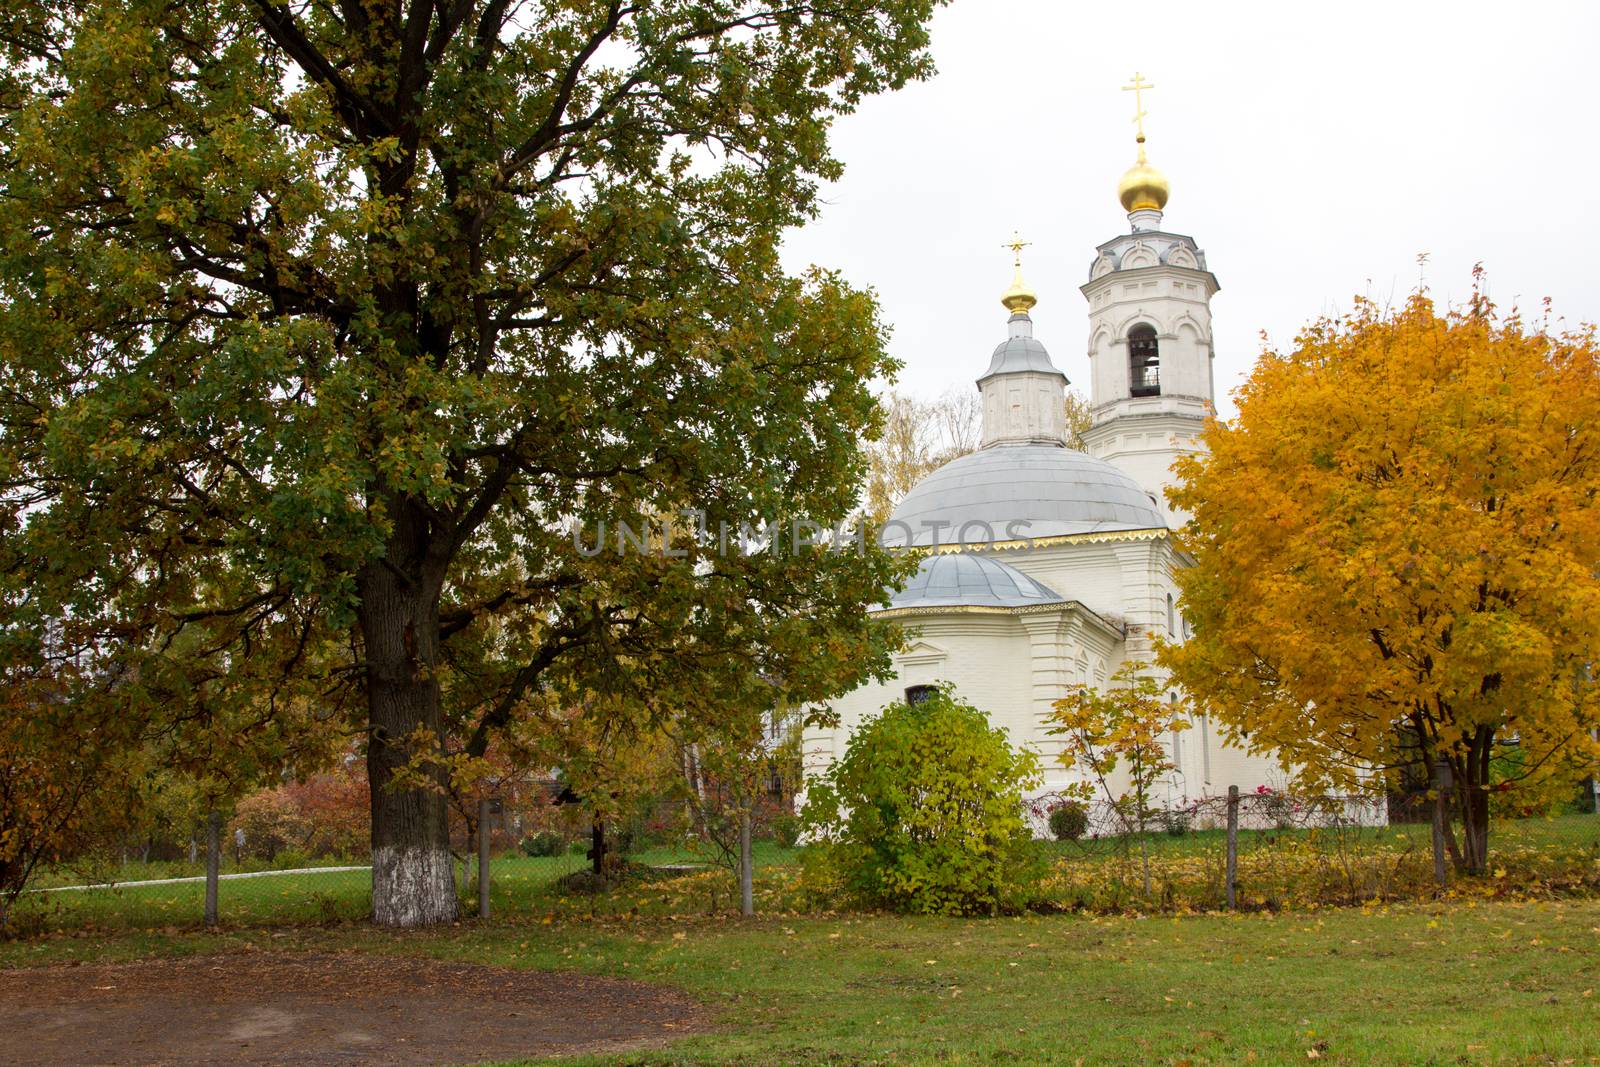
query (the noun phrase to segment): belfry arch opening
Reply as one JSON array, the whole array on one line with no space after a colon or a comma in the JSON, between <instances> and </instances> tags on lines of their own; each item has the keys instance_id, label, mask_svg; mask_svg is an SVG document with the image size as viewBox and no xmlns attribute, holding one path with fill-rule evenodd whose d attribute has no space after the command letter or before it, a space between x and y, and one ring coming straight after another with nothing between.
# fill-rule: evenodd
<instances>
[{"instance_id":1,"label":"belfry arch opening","mask_svg":"<svg viewBox=\"0 0 1600 1067\"><path fill-rule=\"evenodd\" d=\"M1156 331L1149 324L1140 324L1129 330L1128 343L1130 366L1130 390L1133 397L1155 396L1160 394L1159 349Z\"/></svg>"}]
</instances>

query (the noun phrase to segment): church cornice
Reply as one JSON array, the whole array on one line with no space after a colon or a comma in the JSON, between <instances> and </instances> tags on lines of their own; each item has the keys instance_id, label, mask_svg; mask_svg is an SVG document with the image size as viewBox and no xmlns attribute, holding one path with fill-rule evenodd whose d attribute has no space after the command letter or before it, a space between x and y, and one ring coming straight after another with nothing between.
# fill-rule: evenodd
<instances>
[{"instance_id":1,"label":"church cornice","mask_svg":"<svg viewBox=\"0 0 1600 1067\"><path fill-rule=\"evenodd\" d=\"M1091 408L1089 412L1092 419L1097 419L1114 411L1120 407L1130 407L1132 402L1170 399L1189 401L1205 405L1208 410L1202 412L1186 411L1171 407L1148 411L1131 410L1115 415L1115 419L1125 422L1154 422L1160 420L1174 420L1185 423L1205 422L1216 415L1208 398L1186 394L1171 393L1149 398L1119 398ZM1090 430L1110 424L1111 418L1094 422Z\"/></svg>"},{"instance_id":2,"label":"church cornice","mask_svg":"<svg viewBox=\"0 0 1600 1067\"><path fill-rule=\"evenodd\" d=\"M1209 270L1160 263L1149 266L1124 269L1114 269L1091 279L1079 287L1080 291L1086 298L1092 296L1094 291L1103 288L1113 280L1135 280L1149 276L1157 276L1169 273L1198 278L1204 281L1208 287L1207 297L1213 296L1220 291L1220 286L1214 274Z\"/></svg>"},{"instance_id":3,"label":"church cornice","mask_svg":"<svg viewBox=\"0 0 1600 1067\"><path fill-rule=\"evenodd\" d=\"M1068 544L1087 543L1109 543L1129 541L1148 541L1170 538L1171 531L1164 528L1148 528L1132 530L1097 531L1075 534L1067 534L1010 540L1000 540L964 546L960 544L941 545L931 550L941 554L954 554L966 552L977 554L989 551L1012 551ZM920 546L919 551L931 551L927 546Z\"/></svg>"},{"instance_id":4,"label":"church cornice","mask_svg":"<svg viewBox=\"0 0 1600 1067\"><path fill-rule=\"evenodd\" d=\"M992 541L983 546L996 552L1015 552L1019 549L1048 549L1051 545L1066 544L1109 544L1116 541L1162 541L1163 537L1173 537L1173 531L1162 528L1150 528L1150 530L1098 530L1080 534L1058 534L1052 537L1023 537L1017 541ZM960 545L939 545L939 552L960 552Z\"/></svg>"},{"instance_id":5,"label":"church cornice","mask_svg":"<svg viewBox=\"0 0 1600 1067\"><path fill-rule=\"evenodd\" d=\"M1118 641L1125 640L1128 627L1112 622L1075 599L1038 605L1007 607L978 605L922 606L886 609L872 613L874 619L893 620L917 617L984 616L999 616L1015 618L1066 613L1073 613Z\"/></svg>"}]
</instances>

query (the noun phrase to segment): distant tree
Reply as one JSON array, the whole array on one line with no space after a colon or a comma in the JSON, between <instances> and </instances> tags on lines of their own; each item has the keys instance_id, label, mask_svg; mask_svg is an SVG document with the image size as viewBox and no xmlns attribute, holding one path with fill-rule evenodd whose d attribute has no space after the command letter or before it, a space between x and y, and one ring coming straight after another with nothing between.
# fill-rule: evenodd
<instances>
[{"instance_id":1,"label":"distant tree","mask_svg":"<svg viewBox=\"0 0 1600 1067\"><path fill-rule=\"evenodd\" d=\"M0 932L6 931L12 907L40 868L77 855L128 830L134 771L126 751L97 744L92 725L61 698L65 683L59 674L12 666L4 672L4 683L0 690Z\"/></svg>"},{"instance_id":2,"label":"distant tree","mask_svg":"<svg viewBox=\"0 0 1600 1067\"><path fill-rule=\"evenodd\" d=\"M560 802L579 806L589 825L590 842L587 853L592 874L601 879L611 878L625 865L628 842L624 831L640 812L682 794L673 740L662 723L654 721L648 713L622 702L606 710L593 705L604 698L595 695L589 703L520 718L508 732L507 743L513 747L515 764L557 768L562 784Z\"/></svg>"},{"instance_id":3,"label":"distant tree","mask_svg":"<svg viewBox=\"0 0 1600 1067\"><path fill-rule=\"evenodd\" d=\"M909 396L891 391L882 401L885 417L883 433L867 448L869 467L865 491L865 511L874 525L881 525L899 502L914 486L946 460L941 449L932 406Z\"/></svg>"},{"instance_id":4,"label":"distant tree","mask_svg":"<svg viewBox=\"0 0 1600 1067\"><path fill-rule=\"evenodd\" d=\"M1421 293L1391 314L1363 300L1349 316L1312 324L1289 353L1266 352L1238 396L1239 416L1206 429L1207 452L1181 460L1172 502L1194 516L1181 539L1195 566L1176 572L1193 639L1166 647L1162 656L1197 705L1253 751L1275 755L1312 788L1359 789L1378 771L1420 759L1423 779L1437 760L1451 768L1463 837L1449 842L1457 863L1470 872L1486 868L1490 791L1568 790L1600 760L1600 707L1590 669L1600 652L1600 358L1592 328L1561 335L1497 313L1476 286L1469 306L1441 315Z\"/></svg>"},{"instance_id":5,"label":"distant tree","mask_svg":"<svg viewBox=\"0 0 1600 1067\"><path fill-rule=\"evenodd\" d=\"M1066 417L1067 441L1069 447L1081 451L1085 450L1083 435L1092 424L1089 399L1081 393L1069 388L1066 393L1065 405Z\"/></svg>"},{"instance_id":6,"label":"distant tree","mask_svg":"<svg viewBox=\"0 0 1600 1067\"><path fill-rule=\"evenodd\" d=\"M1046 732L1061 739L1062 748L1057 761L1066 769L1083 775L1064 790L1082 802L1102 804L1118 818L1123 832L1144 831L1161 806L1155 798L1159 783L1177 769L1172 759L1172 736L1190 727L1184 704L1168 700L1164 685L1141 664L1128 664L1119 669L1104 690L1078 684L1069 688L1067 696L1055 702Z\"/></svg>"},{"instance_id":7,"label":"distant tree","mask_svg":"<svg viewBox=\"0 0 1600 1067\"><path fill-rule=\"evenodd\" d=\"M771 755L767 742L767 718L746 722L744 730L721 729L678 738L678 758L686 773L685 793L696 838L708 845L718 862L732 872L738 885L741 915L754 915L754 873L753 840L759 803L768 790L771 774Z\"/></svg>"},{"instance_id":8,"label":"distant tree","mask_svg":"<svg viewBox=\"0 0 1600 1067\"><path fill-rule=\"evenodd\" d=\"M1065 769L1083 776L1063 790L1081 803L1094 805L1116 818L1118 833L1139 833L1146 893L1150 889L1147 831L1152 818L1165 808L1156 800L1159 783L1176 770L1171 739L1189 726L1185 704L1168 700L1165 687L1143 664L1129 663L1118 670L1105 690L1075 684L1064 698L1054 703L1047 733L1062 739L1058 760Z\"/></svg>"},{"instance_id":9,"label":"distant tree","mask_svg":"<svg viewBox=\"0 0 1600 1067\"><path fill-rule=\"evenodd\" d=\"M884 398L885 426L882 436L868 446L869 469L865 497L865 512L876 523L881 524L910 490L926 476L943 465L977 450L981 442L982 414L980 393L972 389L951 389L931 402L891 390ZM1065 401L1068 447L1083 450L1082 434L1090 425L1088 400L1081 394L1069 389Z\"/></svg>"},{"instance_id":10,"label":"distant tree","mask_svg":"<svg viewBox=\"0 0 1600 1067\"><path fill-rule=\"evenodd\" d=\"M320 732L325 760L352 724L367 741L376 921L413 926L456 917L445 798L453 735L473 757L533 706L613 708L626 699L660 716L714 690L708 709L752 708L756 679L802 657L830 657L835 688L887 663L888 631L865 615L897 568L882 552L724 554L707 546L722 528L794 516L831 527L855 508L865 467L858 448L882 426L868 382L893 370L871 296L820 270L789 277L778 263L781 234L815 215L818 182L840 176L827 142L831 122L867 97L929 74L926 22L937 0L842 0L824 6L739 0L401 0L385 4L288 5L269 0L78 4L13 0L0 16L0 533L0 655L81 661L94 677L118 676L123 718L170 740L174 760L221 767L242 782L312 765L291 750ZM673 554L587 550L691 507L704 512L710 535L670 539Z\"/></svg>"}]
</instances>

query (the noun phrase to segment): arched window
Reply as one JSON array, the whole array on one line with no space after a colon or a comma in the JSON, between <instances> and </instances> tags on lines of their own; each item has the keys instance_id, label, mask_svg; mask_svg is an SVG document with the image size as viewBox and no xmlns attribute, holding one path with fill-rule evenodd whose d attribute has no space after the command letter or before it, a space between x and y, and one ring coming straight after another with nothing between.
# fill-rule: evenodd
<instances>
[{"instance_id":1,"label":"arched window","mask_svg":"<svg viewBox=\"0 0 1600 1067\"><path fill-rule=\"evenodd\" d=\"M1158 342L1154 328L1147 324L1141 324L1131 329L1128 335L1130 366L1131 395L1135 397L1160 395Z\"/></svg>"},{"instance_id":2,"label":"arched window","mask_svg":"<svg viewBox=\"0 0 1600 1067\"><path fill-rule=\"evenodd\" d=\"M913 685L905 689L906 704L915 705L934 697L938 692L937 686L931 685Z\"/></svg>"},{"instance_id":3,"label":"arched window","mask_svg":"<svg viewBox=\"0 0 1600 1067\"><path fill-rule=\"evenodd\" d=\"M1176 636L1177 630L1175 618L1174 601L1173 596L1169 593L1166 598L1167 620L1167 631L1169 636Z\"/></svg>"}]
</instances>

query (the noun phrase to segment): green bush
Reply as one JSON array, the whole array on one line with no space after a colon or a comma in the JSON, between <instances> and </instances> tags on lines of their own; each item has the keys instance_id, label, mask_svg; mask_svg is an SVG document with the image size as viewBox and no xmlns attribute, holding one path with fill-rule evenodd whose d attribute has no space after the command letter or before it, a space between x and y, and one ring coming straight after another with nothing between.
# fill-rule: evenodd
<instances>
[{"instance_id":1,"label":"green bush","mask_svg":"<svg viewBox=\"0 0 1600 1067\"><path fill-rule=\"evenodd\" d=\"M987 914L1018 903L1038 858L1022 814L1022 793L1038 781L1037 757L1009 745L1004 731L991 725L985 713L955 698L947 688L913 705L896 702L863 722L852 734L843 757L810 790L802 827L816 845L807 850L808 877L814 888L820 879L874 905L923 914Z\"/></svg>"},{"instance_id":2,"label":"green bush","mask_svg":"<svg viewBox=\"0 0 1600 1067\"><path fill-rule=\"evenodd\" d=\"M1174 837L1183 837L1190 831L1192 818L1191 813L1185 810L1173 809L1161 812L1159 818L1161 825L1168 835Z\"/></svg>"},{"instance_id":3,"label":"green bush","mask_svg":"<svg viewBox=\"0 0 1600 1067\"><path fill-rule=\"evenodd\" d=\"M567 843L564 837L555 831L543 830L525 837L521 843L521 849L528 857L553 857L563 854L567 848Z\"/></svg>"},{"instance_id":4,"label":"green bush","mask_svg":"<svg viewBox=\"0 0 1600 1067\"><path fill-rule=\"evenodd\" d=\"M1048 817L1048 826L1053 836L1059 841L1077 841L1088 831L1089 815L1086 807L1082 802L1068 800L1058 804L1050 809Z\"/></svg>"},{"instance_id":5,"label":"green bush","mask_svg":"<svg viewBox=\"0 0 1600 1067\"><path fill-rule=\"evenodd\" d=\"M798 817L788 814L782 814L772 818L771 825L773 839L781 848L792 849L797 846L801 832L801 822Z\"/></svg>"}]
</instances>

